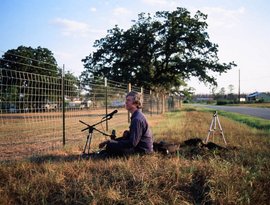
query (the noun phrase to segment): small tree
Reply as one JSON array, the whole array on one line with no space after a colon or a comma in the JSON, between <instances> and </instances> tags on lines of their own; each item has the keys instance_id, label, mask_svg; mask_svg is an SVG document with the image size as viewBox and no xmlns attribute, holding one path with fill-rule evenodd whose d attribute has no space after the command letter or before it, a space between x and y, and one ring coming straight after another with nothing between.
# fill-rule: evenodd
<instances>
[{"instance_id":1,"label":"small tree","mask_svg":"<svg viewBox=\"0 0 270 205\"><path fill-rule=\"evenodd\" d=\"M229 91L229 94L233 94L234 88L234 87L231 83L228 87Z\"/></svg>"}]
</instances>

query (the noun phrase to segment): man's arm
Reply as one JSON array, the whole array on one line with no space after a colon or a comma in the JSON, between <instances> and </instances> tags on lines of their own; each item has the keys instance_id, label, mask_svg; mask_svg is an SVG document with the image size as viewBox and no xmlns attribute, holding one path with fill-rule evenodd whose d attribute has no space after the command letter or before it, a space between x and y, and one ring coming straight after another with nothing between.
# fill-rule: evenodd
<instances>
[{"instance_id":1,"label":"man's arm","mask_svg":"<svg viewBox=\"0 0 270 205\"><path fill-rule=\"evenodd\" d=\"M143 125L140 120L136 119L135 119L131 122L130 131L130 142L132 146L132 147L136 147L141 139L141 138L143 134Z\"/></svg>"}]
</instances>

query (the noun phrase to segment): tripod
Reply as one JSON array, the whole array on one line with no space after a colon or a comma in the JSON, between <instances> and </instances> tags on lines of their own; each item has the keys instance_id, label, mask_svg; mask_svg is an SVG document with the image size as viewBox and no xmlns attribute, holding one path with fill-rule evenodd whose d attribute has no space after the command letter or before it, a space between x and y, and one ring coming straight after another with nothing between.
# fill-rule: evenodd
<instances>
[{"instance_id":1,"label":"tripod","mask_svg":"<svg viewBox=\"0 0 270 205\"><path fill-rule=\"evenodd\" d=\"M109 116L104 119L103 119L97 123L92 125L90 125L80 120L78 121L81 122L83 125L84 123L87 127L81 130L82 132L86 130L88 130L88 134L86 140L86 141L83 152L82 153L82 157L85 158L89 157L90 155L90 148L93 135L94 130L104 135L104 136L108 136L112 138L115 137L115 130L113 130L111 135L101 131L96 128L95 127L95 126L111 119L112 117L113 116ZM87 153L86 151L87 149Z\"/></svg>"},{"instance_id":2,"label":"tripod","mask_svg":"<svg viewBox=\"0 0 270 205\"><path fill-rule=\"evenodd\" d=\"M218 117L217 111L215 111L213 115L213 116L210 126L207 137L205 143L208 143L208 141L210 137L211 133L214 138L214 133L216 130L217 124L218 122L220 133L222 136L223 140L226 146L227 144L223 131Z\"/></svg>"}]
</instances>

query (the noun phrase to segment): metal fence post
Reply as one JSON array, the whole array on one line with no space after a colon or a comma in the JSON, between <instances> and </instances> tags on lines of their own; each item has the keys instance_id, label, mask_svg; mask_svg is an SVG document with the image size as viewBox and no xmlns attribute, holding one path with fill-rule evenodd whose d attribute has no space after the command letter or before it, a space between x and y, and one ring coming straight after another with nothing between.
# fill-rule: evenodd
<instances>
[{"instance_id":1,"label":"metal fence post","mask_svg":"<svg viewBox=\"0 0 270 205\"><path fill-rule=\"evenodd\" d=\"M159 114L159 93L157 93L156 96L156 102L157 110L157 114Z\"/></svg>"},{"instance_id":2,"label":"metal fence post","mask_svg":"<svg viewBox=\"0 0 270 205\"><path fill-rule=\"evenodd\" d=\"M143 106L144 102L144 91L142 86L141 88L141 96L142 110L143 113L144 109L144 104Z\"/></svg>"},{"instance_id":3,"label":"metal fence post","mask_svg":"<svg viewBox=\"0 0 270 205\"><path fill-rule=\"evenodd\" d=\"M129 83L128 86L128 94L130 92L132 88L131 87L131 83ZM128 110L128 123L130 123L130 112Z\"/></svg>"},{"instance_id":4,"label":"metal fence post","mask_svg":"<svg viewBox=\"0 0 270 205\"><path fill-rule=\"evenodd\" d=\"M65 135L65 65L63 65L62 74L62 122L63 128L62 127L63 131L62 129L63 133L63 145L64 147L66 142Z\"/></svg>"},{"instance_id":5,"label":"metal fence post","mask_svg":"<svg viewBox=\"0 0 270 205\"><path fill-rule=\"evenodd\" d=\"M166 95L162 94L162 114L166 113L165 112L165 96Z\"/></svg>"},{"instance_id":6,"label":"metal fence post","mask_svg":"<svg viewBox=\"0 0 270 205\"><path fill-rule=\"evenodd\" d=\"M107 117L108 111L108 100L107 85L107 79L106 76L104 80L106 81L104 81L105 85L105 109L106 111L105 112ZM106 131L108 131L108 120L106 120Z\"/></svg>"},{"instance_id":7,"label":"metal fence post","mask_svg":"<svg viewBox=\"0 0 270 205\"><path fill-rule=\"evenodd\" d=\"M150 89L150 116L152 116L152 91Z\"/></svg>"}]
</instances>

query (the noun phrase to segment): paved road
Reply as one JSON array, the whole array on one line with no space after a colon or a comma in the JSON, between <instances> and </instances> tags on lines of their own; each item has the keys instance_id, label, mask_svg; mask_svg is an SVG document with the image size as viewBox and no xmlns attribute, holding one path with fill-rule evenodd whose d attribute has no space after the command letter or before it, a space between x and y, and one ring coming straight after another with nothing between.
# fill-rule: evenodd
<instances>
[{"instance_id":1,"label":"paved road","mask_svg":"<svg viewBox=\"0 0 270 205\"><path fill-rule=\"evenodd\" d=\"M254 108L250 107L232 106L219 106L209 105L197 104L194 106L201 106L217 110L222 110L232 112L234 112L247 115L253 116L265 119L270 120L270 108Z\"/></svg>"}]
</instances>

